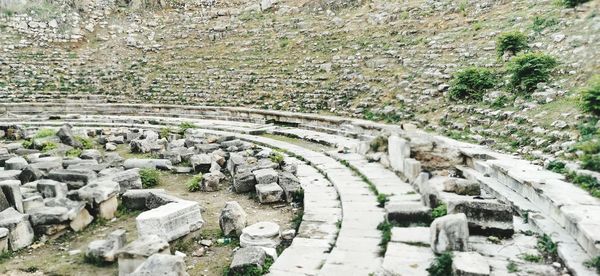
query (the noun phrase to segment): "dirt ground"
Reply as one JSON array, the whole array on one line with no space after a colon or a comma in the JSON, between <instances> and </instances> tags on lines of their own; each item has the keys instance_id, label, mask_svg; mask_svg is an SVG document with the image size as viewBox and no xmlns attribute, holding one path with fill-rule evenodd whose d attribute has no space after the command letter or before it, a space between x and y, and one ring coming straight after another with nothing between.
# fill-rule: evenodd
<instances>
[{"instance_id":1,"label":"dirt ground","mask_svg":"<svg viewBox=\"0 0 600 276\"><path fill-rule=\"evenodd\" d=\"M252 224L261 221L272 221L278 223L282 230L291 229L291 220L297 210L286 204L260 205L248 194L236 194L229 189L230 184L226 183L219 192L188 192L185 184L191 175L179 175L163 172L161 176L161 183L155 188L163 188L170 194L186 199L199 202L202 208L202 215L205 222L201 230L201 239L211 239L212 244L202 257L192 256L195 251L202 247L197 241L183 242L176 242L171 244L172 251L177 250L184 252L187 256L185 260L189 275L222 275L223 269L231 263L231 254L237 245L235 241L227 245L219 245L216 240L221 237L221 233L218 221L218 216L226 201L237 201L248 214L248 223ZM37 243L32 247L17 253L9 259L0 260L0 275L20 276L21 275L117 275L117 264L100 267L83 262L83 254L87 244L94 240L103 238L107 234L119 228L127 229L127 241L133 241L136 237L135 217L138 213L131 213L123 212L116 219L102 224L94 223L79 233L69 233L55 240ZM80 254L68 254L74 250L81 250Z\"/></svg>"}]
</instances>

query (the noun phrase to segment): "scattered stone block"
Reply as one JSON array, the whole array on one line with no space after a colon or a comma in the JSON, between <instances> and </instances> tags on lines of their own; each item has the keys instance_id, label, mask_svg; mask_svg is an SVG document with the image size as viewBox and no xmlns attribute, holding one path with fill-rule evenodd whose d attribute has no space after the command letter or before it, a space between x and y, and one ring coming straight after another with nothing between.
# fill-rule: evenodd
<instances>
[{"instance_id":1,"label":"scattered stone block","mask_svg":"<svg viewBox=\"0 0 600 276\"><path fill-rule=\"evenodd\" d=\"M122 196L122 202L127 209L134 210L146 210L151 209L146 204L148 199L156 194L166 194L165 189L132 189L125 192Z\"/></svg>"},{"instance_id":2,"label":"scattered stone block","mask_svg":"<svg viewBox=\"0 0 600 276\"><path fill-rule=\"evenodd\" d=\"M53 180L49 179L42 179L37 181L36 185L37 189L42 195L45 198L59 197L62 198L66 197L68 192L68 188L67 184Z\"/></svg>"},{"instance_id":3,"label":"scattered stone block","mask_svg":"<svg viewBox=\"0 0 600 276\"><path fill-rule=\"evenodd\" d=\"M120 195L131 189L142 189L142 184L141 179L139 173L139 169L136 168L113 173L104 177L104 178L109 179L118 183L120 188Z\"/></svg>"},{"instance_id":4,"label":"scattered stone block","mask_svg":"<svg viewBox=\"0 0 600 276\"><path fill-rule=\"evenodd\" d=\"M10 206L14 207L18 212L24 212L22 200L22 196L20 188L21 182L18 180L4 180L0 182L0 192L2 192L7 200Z\"/></svg>"},{"instance_id":5,"label":"scattered stone block","mask_svg":"<svg viewBox=\"0 0 600 276\"><path fill-rule=\"evenodd\" d=\"M277 183L278 181L278 172L271 168L266 168L268 169L261 169L253 171L256 181L257 184L264 184Z\"/></svg>"},{"instance_id":6,"label":"scattered stone block","mask_svg":"<svg viewBox=\"0 0 600 276\"><path fill-rule=\"evenodd\" d=\"M430 231L429 227L393 227L391 231L392 236L391 237L391 242L399 242L411 245L421 246L425 245L429 247L430 245Z\"/></svg>"},{"instance_id":7,"label":"scattered stone block","mask_svg":"<svg viewBox=\"0 0 600 276\"><path fill-rule=\"evenodd\" d=\"M264 264L267 257L265 250L259 247L253 246L248 247L244 247L239 249L234 253L232 262L230 266L230 270L232 274L239 275L245 275L248 273L247 269L254 267L258 268L262 268Z\"/></svg>"},{"instance_id":8,"label":"scattered stone block","mask_svg":"<svg viewBox=\"0 0 600 276\"><path fill-rule=\"evenodd\" d=\"M9 247L8 240L9 230L6 228L0 227L0 254L4 253L9 251Z\"/></svg>"},{"instance_id":9,"label":"scattered stone block","mask_svg":"<svg viewBox=\"0 0 600 276\"><path fill-rule=\"evenodd\" d=\"M182 200L177 202L173 202L142 213L136 219L136 223L139 235L156 235L168 241L174 240L200 229L204 223L202 219L200 205L196 202Z\"/></svg>"},{"instance_id":10,"label":"scattered stone block","mask_svg":"<svg viewBox=\"0 0 600 276\"><path fill-rule=\"evenodd\" d=\"M48 174L48 178L57 181L62 182L67 184L69 189L71 190L80 188L95 180L96 180L96 172L89 170L81 170L59 169L55 169Z\"/></svg>"},{"instance_id":11,"label":"scattered stone block","mask_svg":"<svg viewBox=\"0 0 600 276\"><path fill-rule=\"evenodd\" d=\"M20 156L15 156L17 157L13 157L5 161L4 169L7 170L21 170L25 168L28 164L28 163L24 158Z\"/></svg>"},{"instance_id":12,"label":"scattered stone block","mask_svg":"<svg viewBox=\"0 0 600 276\"><path fill-rule=\"evenodd\" d=\"M76 139L75 138L72 133L72 126L68 124L64 124L59 130L56 135L57 135L62 143L71 146L75 148L81 148L83 147L81 143Z\"/></svg>"},{"instance_id":13,"label":"scattered stone block","mask_svg":"<svg viewBox=\"0 0 600 276\"><path fill-rule=\"evenodd\" d=\"M153 275L176 276L186 276L190 275L186 272L186 268L184 260L182 256L173 255L167 254L153 254L133 272L130 276L149 276Z\"/></svg>"},{"instance_id":14,"label":"scattered stone block","mask_svg":"<svg viewBox=\"0 0 600 276\"><path fill-rule=\"evenodd\" d=\"M410 182L414 181L419 175L421 172L421 162L418 161L414 159L404 159L404 174Z\"/></svg>"},{"instance_id":15,"label":"scattered stone block","mask_svg":"<svg viewBox=\"0 0 600 276\"><path fill-rule=\"evenodd\" d=\"M246 227L247 223L247 215L239 203L235 201L230 201L225 203L225 207L221 211L219 218L219 224L222 231L225 236L229 236L234 235L238 237L242 234L242 230Z\"/></svg>"},{"instance_id":16,"label":"scattered stone block","mask_svg":"<svg viewBox=\"0 0 600 276\"><path fill-rule=\"evenodd\" d=\"M102 155L99 150L93 149L87 149L82 151L79 157L82 159L86 160L93 160L100 161L102 157Z\"/></svg>"},{"instance_id":17,"label":"scattered stone block","mask_svg":"<svg viewBox=\"0 0 600 276\"><path fill-rule=\"evenodd\" d=\"M281 241L280 236L280 228L278 224L271 222L259 222L244 228L240 237L240 247L249 247L256 246L261 247L276 248Z\"/></svg>"},{"instance_id":18,"label":"scattered stone block","mask_svg":"<svg viewBox=\"0 0 600 276\"><path fill-rule=\"evenodd\" d=\"M429 222L431 218L430 213L431 213L431 209L420 202L389 202L385 204L386 216L388 220L402 224L412 223L419 222Z\"/></svg>"},{"instance_id":19,"label":"scattered stone block","mask_svg":"<svg viewBox=\"0 0 600 276\"><path fill-rule=\"evenodd\" d=\"M509 205L493 200L488 200L470 199L451 200L447 201L448 214L464 213L467 217L470 234L479 235L503 237L511 237L514 233L513 214L512 209Z\"/></svg>"},{"instance_id":20,"label":"scattered stone block","mask_svg":"<svg viewBox=\"0 0 600 276\"><path fill-rule=\"evenodd\" d=\"M388 139L388 149L390 165L392 168L394 170L401 173L404 173L404 160L410 157L410 147L409 143L405 139L401 138L397 135L391 135Z\"/></svg>"},{"instance_id":21,"label":"scattered stone block","mask_svg":"<svg viewBox=\"0 0 600 276\"><path fill-rule=\"evenodd\" d=\"M118 229L108 234L106 238L101 240L95 240L89 243L86 252L86 257L96 260L100 260L104 262L112 262L116 261L116 254L118 250L125 246L126 242L126 233L124 229Z\"/></svg>"},{"instance_id":22,"label":"scattered stone block","mask_svg":"<svg viewBox=\"0 0 600 276\"><path fill-rule=\"evenodd\" d=\"M283 197L283 190L280 186L275 183L270 183L272 184L257 184L255 187L257 196L260 203L272 203L282 201Z\"/></svg>"},{"instance_id":23,"label":"scattered stone block","mask_svg":"<svg viewBox=\"0 0 600 276\"><path fill-rule=\"evenodd\" d=\"M91 209L101 217L105 219L111 219L113 218L118 206L117 196L120 189L118 183L110 180L101 180L89 184L77 190L77 196L78 198L87 202Z\"/></svg>"},{"instance_id":24,"label":"scattered stone block","mask_svg":"<svg viewBox=\"0 0 600 276\"><path fill-rule=\"evenodd\" d=\"M287 202L292 202L294 199L294 195L298 193L302 192L302 188L299 179L291 173L289 172L283 171L285 172L280 172L278 178L279 182L279 186L283 189L284 195Z\"/></svg>"},{"instance_id":25,"label":"scattered stone block","mask_svg":"<svg viewBox=\"0 0 600 276\"><path fill-rule=\"evenodd\" d=\"M29 215L24 214L20 213L12 207L0 212L0 227L9 229L9 246L12 251L16 251L20 249L24 248L32 244L34 237L34 233L29 220Z\"/></svg>"},{"instance_id":26,"label":"scattered stone block","mask_svg":"<svg viewBox=\"0 0 600 276\"><path fill-rule=\"evenodd\" d=\"M50 198L44 200L45 205L49 207L56 207L54 206L64 207L68 209L67 215L69 220L70 220L69 225L75 232L80 231L92 222L93 218L85 207L86 204L84 202L76 201L71 200L67 198Z\"/></svg>"},{"instance_id":27,"label":"scattered stone block","mask_svg":"<svg viewBox=\"0 0 600 276\"><path fill-rule=\"evenodd\" d=\"M460 195L464 195L477 196L481 194L481 190L480 186L478 182L465 179L455 178L449 178L443 182L445 192L452 192Z\"/></svg>"},{"instance_id":28,"label":"scattered stone block","mask_svg":"<svg viewBox=\"0 0 600 276\"><path fill-rule=\"evenodd\" d=\"M132 158L134 159L128 159L124 161L123 165L126 169L141 168L139 169L146 168L165 170L170 170L172 166L172 164L170 160L166 159L138 159Z\"/></svg>"},{"instance_id":29,"label":"scattered stone block","mask_svg":"<svg viewBox=\"0 0 600 276\"><path fill-rule=\"evenodd\" d=\"M143 235L119 250L117 250L116 255L118 259L118 264L119 276L128 276L144 263L148 258L154 254L170 254L170 249L167 241L155 235Z\"/></svg>"},{"instance_id":30,"label":"scattered stone block","mask_svg":"<svg viewBox=\"0 0 600 276\"><path fill-rule=\"evenodd\" d=\"M463 213L459 214L448 215L435 219L430 226L431 232L431 248L437 255L448 251L466 251L468 247L469 230L466 216Z\"/></svg>"},{"instance_id":31,"label":"scattered stone block","mask_svg":"<svg viewBox=\"0 0 600 276\"><path fill-rule=\"evenodd\" d=\"M233 179L233 187L235 192L238 193L244 193L252 191L255 189L256 181L255 177L253 173L249 171L243 171L245 172L240 172L236 173Z\"/></svg>"},{"instance_id":32,"label":"scattered stone block","mask_svg":"<svg viewBox=\"0 0 600 276\"><path fill-rule=\"evenodd\" d=\"M212 162L212 158L207 154L197 154L199 155L195 155L191 156L190 161L192 167L196 173L209 173L210 171L211 166Z\"/></svg>"},{"instance_id":33,"label":"scattered stone block","mask_svg":"<svg viewBox=\"0 0 600 276\"><path fill-rule=\"evenodd\" d=\"M211 173L204 174L202 180L200 188L202 191L211 192L220 190L220 186L219 184L221 180L224 176L219 172L214 172L216 173L211 172Z\"/></svg>"},{"instance_id":34,"label":"scattered stone block","mask_svg":"<svg viewBox=\"0 0 600 276\"><path fill-rule=\"evenodd\" d=\"M23 204L24 213L29 213L29 211L34 209L43 207L45 206L42 197L38 195L34 196L32 196L22 200Z\"/></svg>"},{"instance_id":35,"label":"scattered stone block","mask_svg":"<svg viewBox=\"0 0 600 276\"><path fill-rule=\"evenodd\" d=\"M480 254L476 252L453 252L452 267L453 275L460 276L486 276L490 275L490 266L486 258L485 258Z\"/></svg>"},{"instance_id":36,"label":"scattered stone block","mask_svg":"<svg viewBox=\"0 0 600 276\"><path fill-rule=\"evenodd\" d=\"M20 177L21 171L19 170L2 170L4 171L0 171L0 181L11 180L19 180L19 175Z\"/></svg>"}]
</instances>

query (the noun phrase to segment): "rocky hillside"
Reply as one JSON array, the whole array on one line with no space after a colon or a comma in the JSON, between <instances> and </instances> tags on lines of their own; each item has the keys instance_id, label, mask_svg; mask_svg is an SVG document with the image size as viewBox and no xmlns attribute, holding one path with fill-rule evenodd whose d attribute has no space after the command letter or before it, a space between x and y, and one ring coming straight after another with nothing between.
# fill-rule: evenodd
<instances>
[{"instance_id":1,"label":"rocky hillside","mask_svg":"<svg viewBox=\"0 0 600 276\"><path fill-rule=\"evenodd\" d=\"M391 122L408 121L424 128L451 136L534 157L546 154L574 158L568 151L579 138L577 126L587 116L578 109L579 91L600 68L600 0L590 1L570 9L551 0L544 1L466 0L462 1L396 0L349 1L335 0L294 0L268 1L249 0L146 1L89 0L85 1L27 1L5 0L0 3L0 101L85 101L240 106L301 112L317 112ZM517 93L510 86L506 69L511 57L498 55L496 41L501 34L516 31L524 34L529 51L546 53L558 61L547 82L538 84L527 94ZM449 100L448 93L453 73L470 66L488 68L498 75L498 82L480 100L467 102Z\"/></svg>"}]
</instances>

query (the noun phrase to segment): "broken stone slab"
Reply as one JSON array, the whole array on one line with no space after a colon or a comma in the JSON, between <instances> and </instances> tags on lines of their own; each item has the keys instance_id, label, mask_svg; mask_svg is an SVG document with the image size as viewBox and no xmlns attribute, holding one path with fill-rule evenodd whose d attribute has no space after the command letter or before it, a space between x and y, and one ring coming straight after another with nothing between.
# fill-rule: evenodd
<instances>
[{"instance_id":1,"label":"broken stone slab","mask_svg":"<svg viewBox=\"0 0 600 276\"><path fill-rule=\"evenodd\" d=\"M182 256L173 255L167 254L153 254L129 276L150 276L154 275L173 276L188 276L190 275L186 272L186 268L184 260Z\"/></svg>"},{"instance_id":2,"label":"broken stone slab","mask_svg":"<svg viewBox=\"0 0 600 276\"><path fill-rule=\"evenodd\" d=\"M20 188L21 184L20 180L4 180L0 182L0 192L2 192L12 208L13 207L20 212L24 212L22 200L22 196Z\"/></svg>"},{"instance_id":3,"label":"broken stone slab","mask_svg":"<svg viewBox=\"0 0 600 276\"><path fill-rule=\"evenodd\" d=\"M235 201L230 201L225 203L225 207L221 211L219 218L219 224L222 231L225 236L234 236L238 237L242 234L242 230L246 227L247 223L247 215L239 203Z\"/></svg>"},{"instance_id":4,"label":"broken stone slab","mask_svg":"<svg viewBox=\"0 0 600 276\"><path fill-rule=\"evenodd\" d=\"M17 157L13 157L5 161L4 169L7 170L21 170L25 168L28 164L28 163L24 158L20 156L15 156Z\"/></svg>"},{"instance_id":5,"label":"broken stone slab","mask_svg":"<svg viewBox=\"0 0 600 276\"><path fill-rule=\"evenodd\" d=\"M11 205L7 198L6 197L3 192L2 193L0 188L0 212L5 210L11 207Z\"/></svg>"},{"instance_id":6,"label":"broken stone slab","mask_svg":"<svg viewBox=\"0 0 600 276\"><path fill-rule=\"evenodd\" d=\"M134 159L128 159L124 161L123 165L126 169L141 168L139 169L146 168L165 170L170 170L172 166L172 164L170 160L166 159L138 159L132 158Z\"/></svg>"},{"instance_id":7,"label":"broken stone slab","mask_svg":"<svg viewBox=\"0 0 600 276\"><path fill-rule=\"evenodd\" d=\"M271 222L259 222L244 228L240 237L240 247L249 247L254 246L272 248L276 248L281 241L280 236L280 228L278 224Z\"/></svg>"},{"instance_id":8,"label":"broken stone slab","mask_svg":"<svg viewBox=\"0 0 600 276\"><path fill-rule=\"evenodd\" d=\"M94 160L99 161L102 159L102 155L100 151L95 149L87 149L82 151L79 157L82 159L87 160Z\"/></svg>"},{"instance_id":9,"label":"broken stone slab","mask_svg":"<svg viewBox=\"0 0 600 276\"><path fill-rule=\"evenodd\" d=\"M301 192L302 188L299 179L291 173L286 171L284 171L279 173L278 177L279 185L283 190L285 199L287 202L291 202L294 200L294 196Z\"/></svg>"},{"instance_id":10,"label":"broken stone slab","mask_svg":"<svg viewBox=\"0 0 600 276\"><path fill-rule=\"evenodd\" d=\"M81 148L83 147L81 143L73 136L72 131L72 126L68 124L65 124L60 128L56 134L59 138L62 143L71 146L75 148Z\"/></svg>"},{"instance_id":11,"label":"broken stone slab","mask_svg":"<svg viewBox=\"0 0 600 276\"><path fill-rule=\"evenodd\" d=\"M249 171L246 171L242 172L237 172L233 178L233 187L235 192L238 193L244 193L252 191L254 191L256 183L256 181L255 177L253 173Z\"/></svg>"},{"instance_id":12,"label":"broken stone slab","mask_svg":"<svg viewBox=\"0 0 600 276\"><path fill-rule=\"evenodd\" d=\"M469 226L469 232L475 235L479 235L503 237L510 237L514 234L513 213L512 209L509 205L501 203L495 200L485 200L465 198L461 197L460 199L451 199L447 201L448 214L464 213L467 218Z\"/></svg>"},{"instance_id":13,"label":"broken stone slab","mask_svg":"<svg viewBox=\"0 0 600 276\"><path fill-rule=\"evenodd\" d=\"M49 179L42 179L35 182L37 190L41 193L44 198L60 197L62 198L66 197L68 192L68 188L67 184L53 180Z\"/></svg>"},{"instance_id":14,"label":"broken stone slab","mask_svg":"<svg viewBox=\"0 0 600 276\"><path fill-rule=\"evenodd\" d=\"M254 246L249 247L243 247L235 251L230 267L230 272L236 275L245 275L249 273L248 269L256 268L260 268L261 271L267 257L265 250L263 248Z\"/></svg>"},{"instance_id":15,"label":"broken stone slab","mask_svg":"<svg viewBox=\"0 0 600 276\"><path fill-rule=\"evenodd\" d=\"M468 247L469 230L466 215L461 213L459 214L453 214L434 219L430 227L431 231L430 241L432 250L438 255L447 251L466 251Z\"/></svg>"},{"instance_id":16,"label":"broken stone slab","mask_svg":"<svg viewBox=\"0 0 600 276\"><path fill-rule=\"evenodd\" d=\"M396 222L402 224L416 223L423 222L429 222L431 219L431 209L420 202L390 202L385 203L386 216L388 221Z\"/></svg>"},{"instance_id":17,"label":"broken stone slab","mask_svg":"<svg viewBox=\"0 0 600 276\"><path fill-rule=\"evenodd\" d=\"M398 242L405 243L411 245L422 246L426 245L428 248L430 245L430 227L393 227L391 231L391 242Z\"/></svg>"},{"instance_id":18,"label":"broken stone slab","mask_svg":"<svg viewBox=\"0 0 600 276\"><path fill-rule=\"evenodd\" d=\"M390 165L394 171L399 172L403 174L404 172L404 160L410 157L410 147L409 143L405 139L401 138L397 135L391 135L388 139L388 153L389 157Z\"/></svg>"},{"instance_id":19,"label":"broken stone slab","mask_svg":"<svg viewBox=\"0 0 600 276\"><path fill-rule=\"evenodd\" d=\"M283 200L283 189L276 183L272 183L268 184L257 184L255 187L257 196L260 203L270 203L279 202Z\"/></svg>"},{"instance_id":20,"label":"broken stone slab","mask_svg":"<svg viewBox=\"0 0 600 276\"><path fill-rule=\"evenodd\" d=\"M62 169L62 164L59 162L43 162L41 163L35 163L31 164L24 168L20 175L19 174L19 178L22 183L26 183L35 181L47 176L50 171L57 169Z\"/></svg>"},{"instance_id":21,"label":"broken stone slab","mask_svg":"<svg viewBox=\"0 0 600 276\"><path fill-rule=\"evenodd\" d=\"M453 252L452 267L453 275L460 276L490 276L490 266L486 258L485 258L480 254L476 252Z\"/></svg>"},{"instance_id":22,"label":"broken stone slab","mask_svg":"<svg viewBox=\"0 0 600 276\"><path fill-rule=\"evenodd\" d=\"M220 190L220 184L219 186L220 180L224 178L223 174L219 172L214 172L216 173L210 172L212 173L207 173L203 175L202 180L200 186L201 191L211 192Z\"/></svg>"},{"instance_id":23,"label":"broken stone slab","mask_svg":"<svg viewBox=\"0 0 600 276\"><path fill-rule=\"evenodd\" d=\"M76 201L71 200L67 198L49 198L44 200L44 204L48 207L63 207L68 209L67 216L69 220L69 225L71 229L77 232L82 230L88 225L92 222L93 218L85 207L86 204L84 202Z\"/></svg>"},{"instance_id":24,"label":"broken stone slab","mask_svg":"<svg viewBox=\"0 0 600 276\"><path fill-rule=\"evenodd\" d=\"M192 167L196 173L209 173L210 171L211 166L212 162L212 158L207 154L197 154L199 155L194 155L190 157L190 163Z\"/></svg>"},{"instance_id":25,"label":"broken stone slab","mask_svg":"<svg viewBox=\"0 0 600 276\"><path fill-rule=\"evenodd\" d=\"M429 248L420 246L411 245L403 243L389 243L385 255L382 265L383 275L398 275L421 276L425 276L429 275L426 269L430 266L435 257L433 253Z\"/></svg>"},{"instance_id":26,"label":"broken stone slab","mask_svg":"<svg viewBox=\"0 0 600 276\"><path fill-rule=\"evenodd\" d=\"M118 259L118 264L119 276L128 276L144 263L148 258L154 254L170 254L170 249L167 241L155 235L143 235L119 250L117 250L116 255Z\"/></svg>"},{"instance_id":27,"label":"broken stone slab","mask_svg":"<svg viewBox=\"0 0 600 276\"><path fill-rule=\"evenodd\" d=\"M37 195L35 196L31 196L23 199L23 205L24 213L28 213L29 214L31 209L32 210L37 208L41 208L45 206L44 203L42 196Z\"/></svg>"},{"instance_id":28,"label":"broken stone slab","mask_svg":"<svg viewBox=\"0 0 600 276\"><path fill-rule=\"evenodd\" d=\"M125 192L122 196L122 202L127 209L134 210L145 210L152 209L147 206L147 202L148 198L152 197L156 194L166 194L166 191L163 189L132 189Z\"/></svg>"},{"instance_id":29,"label":"broken stone slab","mask_svg":"<svg viewBox=\"0 0 600 276\"><path fill-rule=\"evenodd\" d=\"M120 190L118 183L110 180L100 180L89 184L77 190L77 196L79 199L87 202L93 212L105 219L112 219L118 207L118 203L117 196Z\"/></svg>"},{"instance_id":30,"label":"broken stone slab","mask_svg":"<svg viewBox=\"0 0 600 276\"><path fill-rule=\"evenodd\" d=\"M464 195L477 196L481 194L481 190L479 182L465 179L455 178L449 178L443 182L444 187L443 191L447 192L451 192L455 193L459 195Z\"/></svg>"},{"instance_id":31,"label":"broken stone slab","mask_svg":"<svg viewBox=\"0 0 600 276\"><path fill-rule=\"evenodd\" d=\"M11 180L19 180L19 175L20 177L21 171L19 170L2 170L4 171L0 171L0 181Z\"/></svg>"},{"instance_id":32,"label":"broken stone slab","mask_svg":"<svg viewBox=\"0 0 600 276\"><path fill-rule=\"evenodd\" d=\"M136 217L136 223L139 235L156 235L168 241L172 241L200 229L204 223L201 213L201 208L197 202L187 201L182 200L177 202L173 202L144 212Z\"/></svg>"},{"instance_id":33,"label":"broken stone slab","mask_svg":"<svg viewBox=\"0 0 600 276\"><path fill-rule=\"evenodd\" d=\"M20 213L12 207L0 212L0 227L9 229L9 246L12 251L16 251L26 247L33 243L34 236L34 232L29 220L29 215Z\"/></svg>"},{"instance_id":34,"label":"broken stone slab","mask_svg":"<svg viewBox=\"0 0 600 276\"><path fill-rule=\"evenodd\" d=\"M2 254L9 251L9 247L8 240L9 230L6 228L0 227L0 254Z\"/></svg>"},{"instance_id":35,"label":"broken stone slab","mask_svg":"<svg viewBox=\"0 0 600 276\"><path fill-rule=\"evenodd\" d=\"M238 153L231 153L228 160L227 161L227 165L226 167L229 172L232 176L235 176L237 172L238 167L245 165L246 163L245 157Z\"/></svg>"},{"instance_id":36,"label":"broken stone slab","mask_svg":"<svg viewBox=\"0 0 600 276\"><path fill-rule=\"evenodd\" d=\"M418 177L421 172L421 162L418 161L414 159L409 158L404 160L404 176L406 176L409 181L409 182L413 182Z\"/></svg>"},{"instance_id":37,"label":"broken stone slab","mask_svg":"<svg viewBox=\"0 0 600 276\"><path fill-rule=\"evenodd\" d=\"M169 203L178 202L183 200L179 198L178 197L167 194L157 193L151 193L151 194L146 200L146 207L149 209L154 209L161 206L165 205Z\"/></svg>"},{"instance_id":38,"label":"broken stone slab","mask_svg":"<svg viewBox=\"0 0 600 276\"><path fill-rule=\"evenodd\" d=\"M85 254L87 258L95 260L100 260L104 262L112 262L116 261L116 255L117 251L125 246L126 242L126 231L123 229L117 229L107 235L105 239L99 240L95 240L89 243Z\"/></svg>"},{"instance_id":39,"label":"broken stone slab","mask_svg":"<svg viewBox=\"0 0 600 276\"><path fill-rule=\"evenodd\" d=\"M72 190L78 189L90 183L96 179L96 172L89 170L79 170L59 169L55 169L48 174L48 178L57 181L61 182L66 183L69 189Z\"/></svg>"}]
</instances>

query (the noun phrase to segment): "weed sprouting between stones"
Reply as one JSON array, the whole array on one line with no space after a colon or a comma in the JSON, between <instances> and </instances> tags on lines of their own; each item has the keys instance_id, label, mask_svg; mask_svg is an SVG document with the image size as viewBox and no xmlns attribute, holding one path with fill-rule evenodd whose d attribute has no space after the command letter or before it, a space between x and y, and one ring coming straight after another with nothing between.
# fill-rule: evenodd
<instances>
[{"instance_id":1,"label":"weed sprouting between stones","mask_svg":"<svg viewBox=\"0 0 600 276\"><path fill-rule=\"evenodd\" d=\"M451 252L445 252L436 257L429 267L428 266L427 270L430 276L445 276L452 275L452 267L453 257Z\"/></svg>"}]
</instances>

